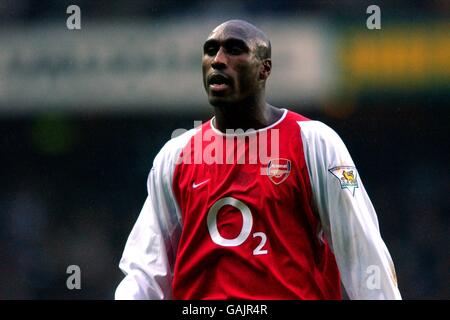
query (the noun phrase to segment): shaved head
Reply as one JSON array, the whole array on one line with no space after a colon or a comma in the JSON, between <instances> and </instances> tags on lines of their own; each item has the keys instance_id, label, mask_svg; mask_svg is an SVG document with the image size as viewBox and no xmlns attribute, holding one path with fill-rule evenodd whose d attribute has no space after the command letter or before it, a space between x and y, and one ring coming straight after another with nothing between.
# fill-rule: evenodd
<instances>
[{"instance_id":1,"label":"shaved head","mask_svg":"<svg viewBox=\"0 0 450 320\"><path fill-rule=\"evenodd\" d=\"M254 46L255 54L258 58L263 59L271 59L271 45L270 41L263 31L258 28L252 24L246 21L242 20L230 20L221 24L214 29L211 33L208 38L214 37L215 34L219 33L223 33L231 35L235 35L246 40L250 44Z\"/></svg>"},{"instance_id":2,"label":"shaved head","mask_svg":"<svg viewBox=\"0 0 450 320\"><path fill-rule=\"evenodd\" d=\"M229 20L219 25L210 33L203 46L202 70L203 74L203 82L211 105L218 107L261 104L264 100L265 84L271 72L272 67L271 56L271 45L267 36L257 27L243 20Z\"/></svg>"}]
</instances>

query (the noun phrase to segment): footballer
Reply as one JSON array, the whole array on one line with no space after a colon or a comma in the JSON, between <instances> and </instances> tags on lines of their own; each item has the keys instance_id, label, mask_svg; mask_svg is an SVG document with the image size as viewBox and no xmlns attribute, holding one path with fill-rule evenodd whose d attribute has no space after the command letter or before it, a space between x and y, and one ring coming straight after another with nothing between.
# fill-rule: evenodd
<instances>
[{"instance_id":1,"label":"footballer","mask_svg":"<svg viewBox=\"0 0 450 320\"><path fill-rule=\"evenodd\" d=\"M352 159L343 141L330 127L284 108L275 107L266 102L265 86L272 70L270 41L264 33L252 24L239 20L231 20L220 25L211 32L203 46L202 70L204 87L214 115L209 121L167 142L155 158L147 183L148 197L126 243L120 264L125 276L114 293L117 299L342 299L341 282L350 299L400 299L393 262L380 233L376 213Z\"/></svg>"}]
</instances>

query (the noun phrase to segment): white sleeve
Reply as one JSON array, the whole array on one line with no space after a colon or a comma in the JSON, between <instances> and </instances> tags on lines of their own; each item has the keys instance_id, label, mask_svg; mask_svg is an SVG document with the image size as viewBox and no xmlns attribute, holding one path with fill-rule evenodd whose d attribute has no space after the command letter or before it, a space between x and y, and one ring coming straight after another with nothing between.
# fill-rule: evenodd
<instances>
[{"instance_id":1,"label":"white sleeve","mask_svg":"<svg viewBox=\"0 0 450 320\"><path fill-rule=\"evenodd\" d=\"M364 187L351 157L346 147L337 133L323 123L316 121L301 121L300 125L305 157L308 169L316 209L321 221L323 231L334 253L341 277L342 282L350 299L401 299L397 284L393 262L380 233L376 213Z\"/></svg>"},{"instance_id":2,"label":"white sleeve","mask_svg":"<svg viewBox=\"0 0 450 320\"><path fill-rule=\"evenodd\" d=\"M168 299L172 299L172 280L178 244L181 233L181 217L180 210L173 194L172 185L174 169L179 155L183 146L192 134L191 130L185 134L168 142L159 153L155 159L147 181L148 195L138 218L128 238L119 266L126 276L120 283L115 292L115 300Z\"/></svg>"}]
</instances>

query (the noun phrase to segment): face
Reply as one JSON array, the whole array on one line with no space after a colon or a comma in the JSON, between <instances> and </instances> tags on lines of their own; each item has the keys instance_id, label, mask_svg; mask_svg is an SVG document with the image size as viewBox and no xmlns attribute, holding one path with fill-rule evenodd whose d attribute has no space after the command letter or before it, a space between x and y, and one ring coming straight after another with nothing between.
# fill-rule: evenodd
<instances>
[{"instance_id":1,"label":"face","mask_svg":"<svg viewBox=\"0 0 450 320\"><path fill-rule=\"evenodd\" d=\"M219 26L210 35L204 44L203 51L202 67L204 87L207 93L210 104L214 106L223 106L235 104L257 94L261 89L263 79L261 79L261 69L263 65L262 61L256 56L256 43L247 37L245 30L232 26Z\"/></svg>"}]
</instances>

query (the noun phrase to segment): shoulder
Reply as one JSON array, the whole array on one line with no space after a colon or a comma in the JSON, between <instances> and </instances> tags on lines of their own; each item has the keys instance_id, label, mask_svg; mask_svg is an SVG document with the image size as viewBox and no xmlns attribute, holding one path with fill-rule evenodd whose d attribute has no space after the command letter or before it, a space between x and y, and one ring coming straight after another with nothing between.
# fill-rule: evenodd
<instances>
[{"instance_id":1,"label":"shoulder","mask_svg":"<svg viewBox=\"0 0 450 320\"><path fill-rule=\"evenodd\" d=\"M150 192L152 182L160 186L170 186L177 161L185 145L189 143L190 140L200 128L195 128L190 130L183 133L182 134L167 141L158 153L155 158L147 179L147 187Z\"/></svg>"},{"instance_id":2,"label":"shoulder","mask_svg":"<svg viewBox=\"0 0 450 320\"><path fill-rule=\"evenodd\" d=\"M332 168L336 166L354 166L354 164L350 154L345 144L339 135L329 126L319 121L307 121L303 122L299 122L300 130L306 158L311 162L315 162L318 164L322 164L328 168Z\"/></svg>"},{"instance_id":3,"label":"shoulder","mask_svg":"<svg viewBox=\"0 0 450 320\"><path fill-rule=\"evenodd\" d=\"M322 122L314 120L307 121L299 121L297 122L300 127L302 138L308 140L306 141L312 142L328 144L332 145L339 144L343 143L341 138L336 132L336 131L329 126Z\"/></svg>"},{"instance_id":4,"label":"shoulder","mask_svg":"<svg viewBox=\"0 0 450 320\"><path fill-rule=\"evenodd\" d=\"M201 128L195 128L187 131L178 136L173 138L166 142L156 156L153 162L153 169L163 169L160 171L164 171L164 169L172 169L181 153L184 147L188 144L191 139Z\"/></svg>"},{"instance_id":5,"label":"shoulder","mask_svg":"<svg viewBox=\"0 0 450 320\"><path fill-rule=\"evenodd\" d=\"M305 116L289 110L286 117L287 122L292 126L296 125L295 126L300 129L301 136L302 140L306 140L306 142L324 143L332 145L337 143L339 144L343 143L340 137L331 127L320 121L310 119Z\"/></svg>"}]
</instances>

